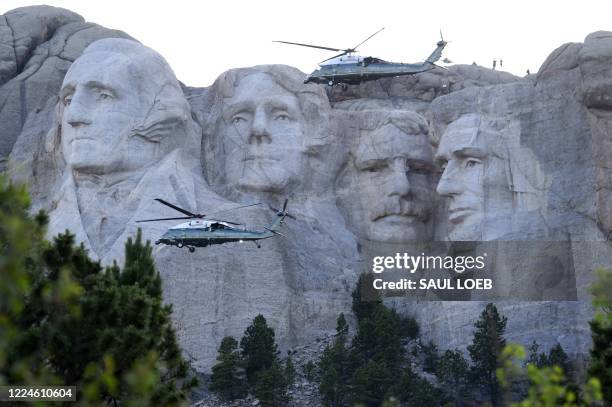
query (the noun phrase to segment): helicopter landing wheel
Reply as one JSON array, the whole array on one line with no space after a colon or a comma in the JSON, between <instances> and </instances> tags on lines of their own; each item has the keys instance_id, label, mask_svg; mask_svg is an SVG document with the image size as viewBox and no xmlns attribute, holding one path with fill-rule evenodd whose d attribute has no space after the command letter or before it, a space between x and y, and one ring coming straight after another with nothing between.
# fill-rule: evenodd
<instances>
[{"instance_id":1,"label":"helicopter landing wheel","mask_svg":"<svg viewBox=\"0 0 612 407\"><path fill-rule=\"evenodd\" d=\"M191 246L189 247L188 248L189 252L191 253L195 252L195 247Z\"/></svg>"},{"instance_id":2,"label":"helicopter landing wheel","mask_svg":"<svg viewBox=\"0 0 612 407\"><path fill-rule=\"evenodd\" d=\"M258 244L257 247L259 250L261 247L261 245Z\"/></svg>"},{"instance_id":3,"label":"helicopter landing wheel","mask_svg":"<svg viewBox=\"0 0 612 407\"><path fill-rule=\"evenodd\" d=\"M182 242L178 242L180 243L177 243L177 247L180 248L182 248L184 246Z\"/></svg>"}]
</instances>

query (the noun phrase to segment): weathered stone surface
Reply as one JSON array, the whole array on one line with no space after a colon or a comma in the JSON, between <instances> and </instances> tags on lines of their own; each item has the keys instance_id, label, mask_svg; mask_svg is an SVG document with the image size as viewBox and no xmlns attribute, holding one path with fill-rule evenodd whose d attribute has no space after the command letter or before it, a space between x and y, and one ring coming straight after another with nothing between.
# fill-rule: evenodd
<instances>
[{"instance_id":1,"label":"weathered stone surface","mask_svg":"<svg viewBox=\"0 0 612 407\"><path fill-rule=\"evenodd\" d=\"M0 17L0 124L0 170L4 167L3 163L10 152L24 124L29 113L43 108L49 98L56 96L64 76L71 64L89 44L98 39L112 37L130 38L127 34L114 30L110 30L92 23L86 23L79 15L64 9L47 6L33 6L13 10Z\"/></svg>"},{"instance_id":2,"label":"weathered stone surface","mask_svg":"<svg viewBox=\"0 0 612 407\"><path fill-rule=\"evenodd\" d=\"M136 233L137 219L173 216L171 210L152 201L159 197L204 214L243 203L264 202L261 206L226 215L253 228L269 224L275 214L265 206L279 207L287 196L293 220L288 220L280 236L263 242L263 249L231 243L198 250L191 255L176 248L156 246L154 256L163 277L166 300L173 304L175 322L183 348L198 370L208 371L223 336L239 337L255 315L262 313L275 329L282 350L309 343L334 330L337 313L350 311L350 293L372 246L385 243L407 248L409 242L441 241L449 245L472 239L489 242L545 240L567 245L574 273L576 302L505 302L498 305L509 318L508 338L526 344L535 339L546 348L559 341L571 355L580 358L588 353L588 290L594 266L612 264L612 251L605 240L612 229L610 173L609 61L612 50L609 32L593 33L584 44L567 44L553 52L536 76L523 79L469 64L404 77L381 80L326 93L324 86L303 83L304 73L287 66L260 66L227 71L205 90L180 85L161 55L131 40L99 38L127 35L87 23L69 12L34 7L18 19L9 12L0 23L0 73L5 77L0 93L1 152L12 150L9 168L12 179L30 184L35 208L46 208L51 214L50 234L69 228L105 264L122 257L124 239ZM442 349L467 346L483 302L394 301L395 308L418 317L424 334ZM500 255L496 260L502 272L506 263L508 291L530 283L529 278L510 281L520 271L512 260ZM143 223L143 234L150 239L157 239L172 223ZM14 44L2 21L30 27L21 29L25 43Z\"/></svg>"},{"instance_id":3,"label":"weathered stone surface","mask_svg":"<svg viewBox=\"0 0 612 407\"><path fill-rule=\"evenodd\" d=\"M436 159L443 170L437 186L438 195L445 198L437 209L436 240L549 240L572 245L567 262L574 266L578 302L528 302L508 301L497 304L508 319L508 339L524 344L536 339L548 349L558 340L579 362L590 346L587 321L590 313L589 298L586 288L592 281L591 270L601 265L610 266L612 259L606 229L605 182L609 177L603 174L611 156L603 141L610 132L592 112L584 110L583 103L599 112L609 92L605 84L610 75L600 68L612 46L606 43L607 33L594 33L583 44L567 44L554 51L543 65L536 79L501 85L465 89L434 99L427 113L432 127L431 138L436 147ZM485 304L474 302L415 303L403 302L395 305L405 312L419 315L425 335L448 348L463 348L470 343L474 321ZM508 259L508 264L515 264L525 259Z\"/></svg>"}]
</instances>

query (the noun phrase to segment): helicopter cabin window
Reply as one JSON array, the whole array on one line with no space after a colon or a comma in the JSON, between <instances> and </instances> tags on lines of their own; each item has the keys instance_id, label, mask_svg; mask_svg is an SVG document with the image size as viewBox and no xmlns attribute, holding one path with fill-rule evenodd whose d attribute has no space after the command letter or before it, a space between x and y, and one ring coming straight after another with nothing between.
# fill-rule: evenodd
<instances>
[{"instance_id":1,"label":"helicopter cabin window","mask_svg":"<svg viewBox=\"0 0 612 407\"><path fill-rule=\"evenodd\" d=\"M210 229L211 231L225 229L225 226L223 224L219 223L214 223L210 224Z\"/></svg>"}]
</instances>

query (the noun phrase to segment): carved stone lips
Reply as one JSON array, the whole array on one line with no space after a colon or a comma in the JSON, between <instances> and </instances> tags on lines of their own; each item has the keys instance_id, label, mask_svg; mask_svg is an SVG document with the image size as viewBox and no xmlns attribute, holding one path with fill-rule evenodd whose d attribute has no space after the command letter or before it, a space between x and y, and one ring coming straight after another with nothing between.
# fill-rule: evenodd
<instances>
[{"instance_id":1,"label":"carved stone lips","mask_svg":"<svg viewBox=\"0 0 612 407\"><path fill-rule=\"evenodd\" d=\"M277 158L272 156L267 155L253 154L249 154L242 160L245 161L272 161L277 162L281 160Z\"/></svg>"},{"instance_id":2,"label":"carved stone lips","mask_svg":"<svg viewBox=\"0 0 612 407\"><path fill-rule=\"evenodd\" d=\"M90 137L78 136L79 137L74 137L71 141L70 139L70 143L71 145L74 141L89 140L94 140L94 139Z\"/></svg>"},{"instance_id":3,"label":"carved stone lips","mask_svg":"<svg viewBox=\"0 0 612 407\"><path fill-rule=\"evenodd\" d=\"M380 215L373 218L374 222L382 220L393 221L404 221L404 222L409 219L416 218L418 218L418 215L413 213L386 213L381 215Z\"/></svg>"},{"instance_id":4,"label":"carved stone lips","mask_svg":"<svg viewBox=\"0 0 612 407\"><path fill-rule=\"evenodd\" d=\"M466 217L475 212L475 209L474 209L470 207L459 207L457 208L449 208L449 216L448 218L449 222L453 223L457 223L461 221Z\"/></svg>"},{"instance_id":5,"label":"carved stone lips","mask_svg":"<svg viewBox=\"0 0 612 407\"><path fill-rule=\"evenodd\" d=\"M404 223L408 221L411 221L417 218L417 215L411 214L385 214L387 215L380 216L374 219L375 223L377 221L384 220L388 222L397 223Z\"/></svg>"}]
</instances>

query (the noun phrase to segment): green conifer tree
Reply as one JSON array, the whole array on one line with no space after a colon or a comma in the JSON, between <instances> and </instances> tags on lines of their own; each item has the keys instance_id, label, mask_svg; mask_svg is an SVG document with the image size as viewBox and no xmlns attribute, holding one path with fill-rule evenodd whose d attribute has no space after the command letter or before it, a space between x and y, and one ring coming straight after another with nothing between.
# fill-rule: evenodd
<instances>
[{"instance_id":1,"label":"green conifer tree","mask_svg":"<svg viewBox=\"0 0 612 407\"><path fill-rule=\"evenodd\" d=\"M439 358L435 372L442 389L444 389L455 406L461 407L469 395L469 365L467 361L460 350L446 350L443 355Z\"/></svg>"},{"instance_id":2,"label":"green conifer tree","mask_svg":"<svg viewBox=\"0 0 612 407\"><path fill-rule=\"evenodd\" d=\"M448 400L444 397L444 393L425 379L420 377L412 371L408 365L404 370L400 378L395 380L395 384L391 387L387 393L387 398L393 397L400 402L402 406L411 407L431 406L431 407L443 405Z\"/></svg>"},{"instance_id":3,"label":"green conifer tree","mask_svg":"<svg viewBox=\"0 0 612 407\"><path fill-rule=\"evenodd\" d=\"M488 392L493 406L498 406L500 402L500 388L496 373L498 367L498 360L506 343L504 335L507 322L507 318L500 316L495 305L490 302L482 312L480 318L476 321L474 335L472 344L468 346L468 350L473 363L472 371L475 384L483 385Z\"/></svg>"},{"instance_id":4,"label":"green conifer tree","mask_svg":"<svg viewBox=\"0 0 612 407\"><path fill-rule=\"evenodd\" d=\"M612 271L608 270L600 269L596 271L598 277L597 281L593 286L591 290L593 297L593 305L596 311L595 316L590 322L591 332L593 342L593 346L591 350L591 358L588 372L591 377L595 377L600 381L603 392L603 398L607 405L612 405Z\"/></svg>"},{"instance_id":5,"label":"green conifer tree","mask_svg":"<svg viewBox=\"0 0 612 407\"><path fill-rule=\"evenodd\" d=\"M336 334L333 342L325 348L319 363L321 374L321 378L319 388L323 403L327 406L342 406L347 404L349 394L348 387L351 374L349 370L349 353L346 344L349 328L343 313L341 313L337 320Z\"/></svg>"},{"instance_id":6,"label":"green conifer tree","mask_svg":"<svg viewBox=\"0 0 612 407\"><path fill-rule=\"evenodd\" d=\"M74 385L79 389L79 405L104 405L108 402L119 402L125 406L168 406L181 404L186 398L188 388L195 383L185 380L187 366L181 357L170 322L171 308L162 304L161 290L148 290L133 281L121 282L121 271L117 265L105 269L89 258L83 246L75 246L73 235L67 232L58 236L50 243L43 239L47 216L41 213L32 219L28 214L29 199L24 189L15 187L0 179L0 273L2 280L0 294L0 383ZM141 255L142 263L152 265L150 244L143 245L139 234L132 248ZM143 278L156 275L154 268L135 265L128 254L125 268L137 270Z\"/></svg>"},{"instance_id":7,"label":"green conifer tree","mask_svg":"<svg viewBox=\"0 0 612 407\"><path fill-rule=\"evenodd\" d=\"M547 358L547 366L559 366L562 370L565 377L568 378L571 370L571 365L568 356L559 342L549 351Z\"/></svg>"},{"instance_id":8,"label":"green conifer tree","mask_svg":"<svg viewBox=\"0 0 612 407\"><path fill-rule=\"evenodd\" d=\"M284 374L285 376L286 382L288 387L290 387L294 384L296 377L296 370L294 365L290 354L289 354L285 362Z\"/></svg>"},{"instance_id":9,"label":"green conifer tree","mask_svg":"<svg viewBox=\"0 0 612 407\"><path fill-rule=\"evenodd\" d=\"M289 397L287 393L288 385L284 372L277 361L275 359L269 367L259 371L257 381L255 385L255 395L263 407L277 407L284 406L289 401Z\"/></svg>"},{"instance_id":10,"label":"green conifer tree","mask_svg":"<svg viewBox=\"0 0 612 407\"><path fill-rule=\"evenodd\" d=\"M371 407L380 406L387 397L389 389L397 378L383 361L377 361L372 359L356 369L351 381L351 405L363 405L367 407Z\"/></svg>"},{"instance_id":11,"label":"green conifer tree","mask_svg":"<svg viewBox=\"0 0 612 407\"><path fill-rule=\"evenodd\" d=\"M247 390L246 378L241 356L238 350L238 342L232 337L224 337L218 350L217 363L212 368L211 383L209 387L211 391L215 392L225 399L232 400L246 396Z\"/></svg>"},{"instance_id":12,"label":"green conifer tree","mask_svg":"<svg viewBox=\"0 0 612 407\"><path fill-rule=\"evenodd\" d=\"M278 363L277 356L277 346L275 343L275 335L273 329L268 326L266 320L260 313L254 319L252 324L246 329L243 337L240 343L242 354L245 364L247 379L251 385L255 385L258 373L270 368L274 362Z\"/></svg>"},{"instance_id":13,"label":"green conifer tree","mask_svg":"<svg viewBox=\"0 0 612 407\"><path fill-rule=\"evenodd\" d=\"M352 292L352 309L355 316L359 321L369 317L374 311L383 306L382 301L380 297L380 293L372 288L372 282L373 278L372 274L361 274L355 288Z\"/></svg>"}]
</instances>

